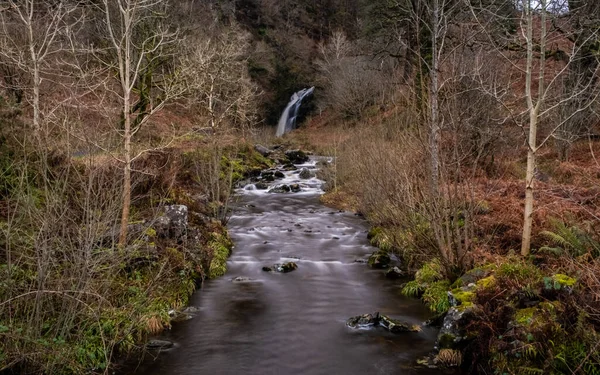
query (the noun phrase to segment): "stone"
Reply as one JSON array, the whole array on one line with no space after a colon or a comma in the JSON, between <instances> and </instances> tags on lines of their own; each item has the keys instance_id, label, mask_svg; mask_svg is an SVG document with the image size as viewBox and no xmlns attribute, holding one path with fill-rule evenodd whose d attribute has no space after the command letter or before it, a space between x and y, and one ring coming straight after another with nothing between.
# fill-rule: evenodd
<instances>
[{"instance_id":1,"label":"stone","mask_svg":"<svg viewBox=\"0 0 600 375\"><path fill-rule=\"evenodd\" d=\"M263 156L267 157L271 154L273 152L266 147L262 145L258 144L257 143L254 147L255 150Z\"/></svg>"},{"instance_id":2,"label":"stone","mask_svg":"<svg viewBox=\"0 0 600 375\"><path fill-rule=\"evenodd\" d=\"M299 184L293 184L289 185L290 190L295 193L296 192L300 192L302 190Z\"/></svg>"},{"instance_id":3,"label":"stone","mask_svg":"<svg viewBox=\"0 0 600 375\"><path fill-rule=\"evenodd\" d=\"M286 273L291 272L297 269L298 267L296 263L292 262L285 262L287 263L279 264L274 264L273 266L269 267L266 266L262 268L263 271L270 272L275 272Z\"/></svg>"},{"instance_id":4,"label":"stone","mask_svg":"<svg viewBox=\"0 0 600 375\"><path fill-rule=\"evenodd\" d=\"M264 182L258 182L254 185L257 190L264 190L268 189L268 184L267 184Z\"/></svg>"},{"instance_id":5,"label":"stone","mask_svg":"<svg viewBox=\"0 0 600 375\"><path fill-rule=\"evenodd\" d=\"M378 250L371 255L368 260L368 265L372 267L373 268L383 269L389 267L391 260L390 256L385 252L380 250Z\"/></svg>"},{"instance_id":6,"label":"stone","mask_svg":"<svg viewBox=\"0 0 600 375\"><path fill-rule=\"evenodd\" d=\"M285 155L290 162L290 163L295 164L301 164L306 163L309 159L309 158L304 151L300 150L289 150L285 152Z\"/></svg>"},{"instance_id":7,"label":"stone","mask_svg":"<svg viewBox=\"0 0 600 375\"><path fill-rule=\"evenodd\" d=\"M146 348L149 350L162 350L171 348L175 345L172 341L153 339L155 340L151 340L147 343L146 344Z\"/></svg>"},{"instance_id":8,"label":"stone","mask_svg":"<svg viewBox=\"0 0 600 375\"><path fill-rule=\"evenodd\" d=\"M309 179L313 176L310 170L306 168L302 168L300 171L299 176L302 179Z\"/></svg>"},{"instance_id":9,"label":"stone","mask_svg":"<svg viewBox=\"0 0 600 375\"><path fill-rule=\"evenodd\" d=\"M379 321L379 314L378 312L374 314L365 314L357 316L352 317L347 320L346 323L349 327L355 328L372 326L376 326Z\"/></svg>"},{"instance_id":10,"label":"stone","mask_svg":"<svg viewBox=\"0 0 600 375\"><path fill-rule=\"evenodd\" d=\"M271 182L275 181L274 172L275 171L266 170L264 171L262 171L260 176L262 180L262 181Z\"/></svg>"},{"instance_id":11,"label":"stone","mask_svg":"<svg viewBox=\"0 0 600 375\"><path fill-rule=\"evenodd\" d=\"M473 318L475 305L467 307L451 307L444 318L440 331L437 338L436 345L436 349L456 349L464 342L468 340L466 329L466 325Z\"/></svg>"},{"instance_id":12,"label":"stone","mask_svg":"<svg viewBox=\"0 0 600 375\"><path fill-rule=\"evenodd\" d=\"M385 315L380 315L379 325L386 329L392 333L413 332L420 332L420 327L415 325L411 325L405 322L395 319L393 319Z\"/></svg>"},{"instance_id":13,"label":"stone","mask_svg":"<svg viewBox=\"0 0 600 375\"><path fill-rule=\"evenodd\" d=\"M164 215L158 218L157 219L154 224L158 236L165 238L170 238L179 241L186 235L188 224L188 207L184 205L172 205L164 207Z\"/></svg>"},{"instance_id":14,"label":"stone","mask_svg":"<svg viewBox=\"0 0 600 375\"><path fill-rule=\"evenodd\" d=\"M400 278L404 276L402 271L396 266L395 266L385 271L384 276L387 278L392 279L396 279Z\"/></svg>"},{"instance_id":15,"label":"stone","mask_svg":"<svg viewBox=\"0 0 600 375\"><path fill-rule=\"evenodd\" d=\"M271 193L288 193L291 191L290 186L283 184L279 185L277 185L271 188L268 192Z\"/></svg>"},{"instance_id":16,"label":"stone","mask_svg":"<svg viewBox=\"0 0 600 375\"><path fill-rule=\"evenodd\" d=\"M277 179L281 179L285 178L285 174L283 172L279 171L275 171L274 173L274 177Z\"/></svg>"}]
</instances>

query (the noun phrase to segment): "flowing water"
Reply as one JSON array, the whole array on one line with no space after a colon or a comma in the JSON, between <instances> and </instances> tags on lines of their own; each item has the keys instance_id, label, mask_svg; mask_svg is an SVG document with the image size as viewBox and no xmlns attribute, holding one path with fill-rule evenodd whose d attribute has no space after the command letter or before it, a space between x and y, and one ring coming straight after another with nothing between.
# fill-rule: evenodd
<instances>
[{"instance_id":1,"label":"flowing water","mask_svg":"<svg viewBox=\"0 0 600 375\"><path fill-rule=\"evenodd\" d=\"M228 273L222 278L205 282L203 288L192 297L191 304L199 308L195 318L175 325L163 338L176 342L175 348L163 352L154 360L146 360L138 370L139 374L439 374L438 370L414 369L415 360L427 354L433 348L437 329L426 327L419 333L392 334L380 328L353 329L346 326L345 321L352 316L378 311L413 324L420 324L431 315L418 300L405 298L400 294L400 282L385 279L381 270L373 270L356 259L366 259L373 251L366 238L367 227L364 220L350 213L331 210L319 203L320 181L315 178L300 180L295 172L286 172L286 178L278 183L301 183L303 192L279 194L256 190L251 186L239 191L237 210L227 226L236 246L228 263ZM262 267L287 261L296 261L299 269L287 274L262 271ZM314 161L306 166L314 166Z\"/></svg>"},{"instance_id":2,"label":"flowing water","mask_svg":"<svg viewBox=\"0 0 600 375\"><path fill-rule=\"evenodd\" d=\"M304 98L312 94L314 90L314 87L310 87L312 88L303 89L297 92L292 95L288 104L284 110L279 120L278 125L276 132L276 136L280 137L284 134L294 129L296 125L296 121L298 114L298 112Z\"/></svg>"}]
</instances>

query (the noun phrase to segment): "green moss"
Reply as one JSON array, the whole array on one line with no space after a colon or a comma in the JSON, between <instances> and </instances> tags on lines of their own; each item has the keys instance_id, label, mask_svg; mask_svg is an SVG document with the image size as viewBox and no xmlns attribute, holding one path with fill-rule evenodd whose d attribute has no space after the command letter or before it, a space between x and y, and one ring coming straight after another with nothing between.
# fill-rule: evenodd
<instances>
[{"instance_id":1,"label":"green moss","mask_svg":"<svg viewBox=\"0 0 600 375\"><path fill-rule=\"evenodd\" d=\"M515 314L515 321L520 325L524 326L528 326L532 325L537 308L533 307L529 308L527 308L518 310Z\"/></svg>"},{"instance_id":2,"label":"green moss","mask_svg":"<svg viewBox=\"0 0 600 375\"><path fill-rule=\"evenodd\" d=\"M149 237L156 237L157 235L157 233L155 229L151 227L150 227L146 229L145 234Z\"/></svg>"},{"instance_id":3,"label":"green moss","mask_svg":"<svg viewBox=\"0 0 600 375\"><path fill-rule=\"evenodd\" d=\"M563 274L555 274L551 277L555 283L559 283L561 286L566 287L573 287L575 284L577 280L576 279Z\"/></svg>"},{"instance_id":4,"label":"green moss","mask_svg":"<svg viewBox=\"0 0 600 375\"><path fill-rule=\"evenodd\" d=\"M497 281L494 275L490 275L490 276L478 280L476 284L478 288L483 289L487 289L491 288L495 286Z\"/></svg>"},{"instance_id":5,"label":"green moss","mask_svg":"<svg viewBox=\"0 0 600 375\"><path fill-rule=\"evenodd\" d=\"M500 265L496 273L496 277L502 277L509 278L520 283L538 283L542 278L542 273L536 266L526 261L519 257L508 257L506 262Z\"/></svg>"},{"instance_id":6,"label":"green moss","mask_svg":"<svg viewBox=\"0 0 600 375\"><path fill-rule=\"evenodd\" d=\"M230 256L233 245L229 237L225 234L214 232L211 235L211 239L208 244L213 253L209 268L208 277L212 279L218 277L223 276L227 270L226 263L229 256Z\"/></svg>"}]
</instances>

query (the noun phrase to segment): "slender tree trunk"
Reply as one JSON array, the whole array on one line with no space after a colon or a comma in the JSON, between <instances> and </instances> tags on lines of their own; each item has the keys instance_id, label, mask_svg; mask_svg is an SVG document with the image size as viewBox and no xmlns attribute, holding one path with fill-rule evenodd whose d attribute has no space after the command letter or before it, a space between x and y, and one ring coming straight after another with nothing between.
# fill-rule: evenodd
<instances>
[{"instance_id":1,"label":"slender tree trunk","mask_svg":"<svg viewBox=\"0 0 600 375\"><path fill-rule=\"evenodd\" d=\"M440 128L439 124L438 83L438 48L437 44L439 17L439 0L433 0L432 35L432 58L430 70L430 91L429 95L430 105L430 134L429 138L431 157L431 177L432 191L435 195L438 189L439 169L439 136Z\"/></svg>"},{"instance_id":2,"label":"slender tree trunk","mask_svg":"<svg viewBox=\"0 0 600 375\"><path fill-rule=\"evenodd\" d=\"M524 256L529 255L531 246L531 238L533 222L534 194L534 177L536 165L537 141L537 129L540 110L544 102L545 88L544 77L545 73L546 29L546 0L540 0L541 10L541 21L540 52L538 78L538 93L536 103L534 104L532 88L533 70L533 13L531 7L531 0L526 0L524 3L524 10L527 21L527 55L526 78L526 97L529 114L529 126L528 145L524 218L521 253Z\"/></svg>"}]
</instances>

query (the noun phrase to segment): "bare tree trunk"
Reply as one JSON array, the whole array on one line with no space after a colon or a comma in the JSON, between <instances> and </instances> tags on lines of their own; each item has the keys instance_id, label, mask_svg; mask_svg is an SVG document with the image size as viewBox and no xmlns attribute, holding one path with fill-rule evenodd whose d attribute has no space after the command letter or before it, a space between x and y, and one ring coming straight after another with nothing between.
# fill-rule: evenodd
<instances>
[{"instance_id":1,"label":"bare tree trunk","mask_svg":"<svg viewBox=\"0 0 600 375\"><path fill-rule=\"evenodd\" d=\"M431 185L432 191L435 195L438 189L439 169L439 134L440 130L439 121L439 111L438 94L439 90L438 77L438 45L439 11L439 0L433 0L432 33L432 60L430 72L430 121L430 140L429 138L431 157Z\"/></svg>"},{"instance_id":2,"label":"bare tree trunk","mask_svg":"<svg viewBox=\"0 0 600 375\"><path fill-rule=\"evenodd\" d=\"M529 126L528 145L524 218L521 253L524 256L529 255L531 246L531 238L533 222L534 192L534 177L536 165L536 153L538 149L537 140L537 129L540 109L544 102L545 90L544 84L546 40L546 0L540 0L541 10L541 24L540 51L538 79L538 92L536 104L534 104L532 88L533 68L533 13L531 7L531 0L524 1L524 11L527 18L527 55L526 78L526 98L529 114Z\"/></svg>"}]
</instances>

